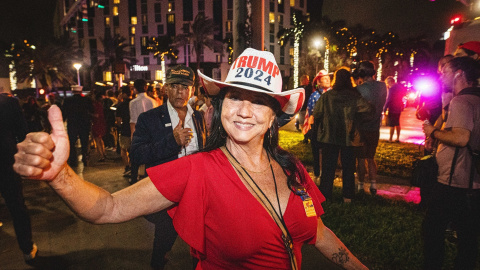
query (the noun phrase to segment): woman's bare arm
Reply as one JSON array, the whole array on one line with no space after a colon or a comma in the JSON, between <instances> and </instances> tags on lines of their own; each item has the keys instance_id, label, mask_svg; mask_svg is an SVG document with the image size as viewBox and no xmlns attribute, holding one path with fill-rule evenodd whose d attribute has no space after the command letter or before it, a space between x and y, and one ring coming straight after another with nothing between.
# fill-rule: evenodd
<instances>
[{"instance_id":1,"label":"woman's bare arm","mask_svg":"<svg viewBox=\"0 0 480 270\"><path fill-rule=\"evenodd\" d=\"M369 269L364 265L354 256L334 233L324 225L322 220L318 217L317 234L315 246L324 256L336 264L345 269Z\"/></svg>"},{"instance_id":2,"label":"woman's bare arm","mask_svg":"<svg viewBox=\"0 0 480 270\"><path fill-rule=\"evenodd\" d=\"M52 134L41 132L28 134L25 140L17 145L18 151L15 157L14 170L25 178L48 181L50 185L76 214L84 220L94 223L114 223L126 221L141 215L152 213L169 207L174 204L166 199L155 187L149 179L145 179L134 185L112 194L93 184L80 178L66 163L69 155L69 146L68 137L64 128L61 113L57 106L52 106L49 111L49 120L52 126Z\"/></svg>"}]
</instances>

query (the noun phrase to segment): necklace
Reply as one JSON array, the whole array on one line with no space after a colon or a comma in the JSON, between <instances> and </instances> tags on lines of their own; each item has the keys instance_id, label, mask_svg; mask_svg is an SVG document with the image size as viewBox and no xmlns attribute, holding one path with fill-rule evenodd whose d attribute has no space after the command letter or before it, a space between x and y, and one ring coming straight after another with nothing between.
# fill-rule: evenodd
<instances>
[{"instance_id":1,"label":"necklace","mask_svg":"<svg viewBox=\"0 0 480 270\"><path fill-rule=\"evenodd\" d=\"M280 201L279 202L278 190L275 176L272 164L271 163L270 157L268 151L267 154L268 159L269 163L269 166L264 170L261 172L265 172L269 167L271 170L275 188L275 194L276 196L279 212L278 214L274 207L272 203L258 185L253 179L248 172L250 170L248 170L242 166L229 150L225 146L225 148L230 154L233 158L240 166L248 177L262 194L270 205L277 216L284 225L285 225L283 218ZM260 173L258 172L253 172L256 173Z\"/></svg>"}]
</instances>

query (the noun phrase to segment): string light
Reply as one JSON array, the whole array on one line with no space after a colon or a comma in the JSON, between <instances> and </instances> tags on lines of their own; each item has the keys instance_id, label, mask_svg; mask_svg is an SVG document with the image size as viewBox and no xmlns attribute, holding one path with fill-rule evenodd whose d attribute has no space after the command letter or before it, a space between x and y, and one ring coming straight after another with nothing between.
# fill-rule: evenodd
<instances>
[{"instance_id":1,"label":"string light","mask_svg":"<svg viewBox=\"0 0 480 270\"><path fill-rule=\"evenodd\" d=\"M384 51L384 48L380 48L378 53L377 54L378 62L377 77L377 81L381 81L382 72L383 66L381 56Z\"/></svg>"},{"instance_id":2,"label":"string light","mask_svg":"<svg viewBox=\"0 0 480 270\"><path fill-rule=\"evenodd\" d=\"M325 55L324 68L328 74L329 70L329 41L327 37L324 37L325 42L326 45L325 48L326 46Z\"/></svg>"},{"instance_id":3,"label":"string light","mask_svg":"<svg viewBox=\"0 0 480 270\"><path fill-rule=\"evenodd\" d=\"M410 56L410 72L412 75L413 71L414 61L414 56L416 52L414 51L413 50Z\"/></svg>"},{"instance_id":4,"label":"string light","mask_svg":"<svg viewBox=\"0 0 480 270\"><path fill-rule=\"evenodd\" d=\"M294 30L294 75L293 73L294 79L294 88L297 88L299 84L299 52L300 40L303 34L304 28L303 24L301 22L297 22L297 19L295 14L294 13L293 19L293 23L294 27L293 32Z\"/></svg>"},{"instance_id":5,"label":"string light","mask_svg":"<svg viewBox=\"0 0 480 270\"><path fill-rule=\"evenodd\" d=\"M398 68L397 70L396 68L394 77L395 81L398 81ZM399 63L398 61L395 61L394 64L395 67L397 67Z\"/></svg>"}]
</instances>

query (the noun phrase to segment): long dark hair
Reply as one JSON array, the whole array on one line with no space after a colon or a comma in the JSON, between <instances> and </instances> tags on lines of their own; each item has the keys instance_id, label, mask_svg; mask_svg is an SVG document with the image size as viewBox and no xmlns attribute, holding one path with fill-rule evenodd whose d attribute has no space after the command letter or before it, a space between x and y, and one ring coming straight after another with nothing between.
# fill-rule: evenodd
<instances>
[{"instance_id":1,"label":"long dark hair","mask_svg":"<svg viewBox=\"0 0 480 270\"><path fill-rule=\"evenodd\" d=\"M334 83L332 89L337 90L352 90L353 88L352 80L351 75L349 71L343 68L341 68L336 71L334 75Z\"/></svg>"},{"instance_id":2,"label":"long dark hair","mask_svg":"<svg viewBox=\"0 0 480 270\"><path fill-rule=\"evenodd\" d=\"M268 96L276 104L273 106L277 116L275 118L272 125L266 133L264 137L263 146L271 157L282 167L287 176L287 183L290 189L292 189L306 182L306 177L300 161L295 156L281 148L278 144L279 140L279 127L277 118L281 110L278 101ZM221 90L219 94L213 97L211 102L214 107L214 112L212 118L211 132L207 139L205 147L200 151L205 152L214 150L226 144L227 133L223 127L221 120L222 107L225 96L228 91L228 88ZM297 182L297 176L299 180Z\"/></svg>"}]
</instances>

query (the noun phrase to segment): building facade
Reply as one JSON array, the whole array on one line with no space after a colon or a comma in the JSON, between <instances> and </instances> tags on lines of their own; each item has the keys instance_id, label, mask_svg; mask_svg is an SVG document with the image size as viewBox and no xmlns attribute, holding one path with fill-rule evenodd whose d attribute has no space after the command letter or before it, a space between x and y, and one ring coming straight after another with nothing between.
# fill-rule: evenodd
<instances>
[{"instance_id":1,"label":"building facade","mask_svg":"<svg viewBox=\"0 0 480 270\"><path fill-rule=\"evenodd\" d=\"M162 81L162 67L160 57L154 57L152 53L147 50L149 38L163 36L169 36L172 41L180 34L191 31L191 25L199 14L212 19L219 30L214 37L217 41L225 42L224 49L220 51L215 51L205 48L199 58L202 63L203 72L215 79L224 80L227 74L231 59L242 52L234 51L230 57L228 48L239 48L243 46L232 46L245 38L245 31L254 32L263 39L263 49L271 51L275 55L283 76L290 76L293 63L293 41L281 47L278 43L277 33L283 28L289 28L292 23L292 14L306 15L306 0L260 0L193 0L59 0L57 9L59 13L59 18L63 18L63 22L58 24L59 32L74 39L82 50L83 67L94 67L105 61L106 41L116 36L124 38L129 45L128 52L129 56L136 59L136 63L126 68L124 74L124 80L143 78L149 81ZM165 58L166 67L177 64L183 64L196 68L196 56L191 44L175 48L179 51L176 59ZM123 71L122 65L116 67L112 65L109 69L99 71L93 80L100 81L111 81L116 72ZM255 16L263 16L261 28ZM82 77L89 77L84 69ZM251 23L244 23L247 17Z\"/></svg>"}]
</instances>

